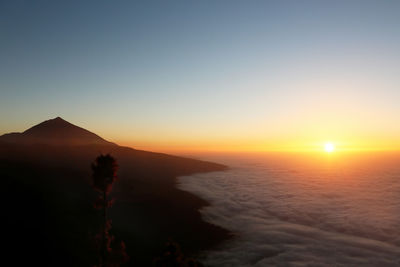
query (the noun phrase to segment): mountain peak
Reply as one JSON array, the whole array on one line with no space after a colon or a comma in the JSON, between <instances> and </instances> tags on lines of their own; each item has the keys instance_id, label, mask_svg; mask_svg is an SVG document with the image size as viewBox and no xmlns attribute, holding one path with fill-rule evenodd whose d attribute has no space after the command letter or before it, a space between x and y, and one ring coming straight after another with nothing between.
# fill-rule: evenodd
<instances>
[{"instance_id":1,"label":"mountain peak","mask_svg":"<svg viewBox=\"0 0 400 267\"><path fill-rule=\"evenodd\" d=\"M61 121L65 121L65 120L58 116L55 118L50 120Z\"/></svg>"},{"instance_id":2,"label":"mountain peak","mask_svg":"<svg viewBox=\"0 0 400 267\"><path fill-rule=\"evenodd\" d=\"M56 131L60 131L67 128L74 128L74 127L78 128L83 129L68 122L60 117L55 117L57 118L47 120L34 126L23 132L23 133L30 134L37 134L38 130L40 132L44 130L45 132Z\"/></svg>"},{"instance_id":3,"label":"mountain peak","mask_svg":"<svg viewBox=\"0 0 400 267\"><path fill-rule=\"evenodd\" d=\"M47 120L32 127L21 133L5 134L7 135L0 136L0 140L8 142L28 144L40 144L63 145L76 145L99 144L112 144L99 136L87 130L73 124L59 117Z\"/></svg>"}]
</instances>

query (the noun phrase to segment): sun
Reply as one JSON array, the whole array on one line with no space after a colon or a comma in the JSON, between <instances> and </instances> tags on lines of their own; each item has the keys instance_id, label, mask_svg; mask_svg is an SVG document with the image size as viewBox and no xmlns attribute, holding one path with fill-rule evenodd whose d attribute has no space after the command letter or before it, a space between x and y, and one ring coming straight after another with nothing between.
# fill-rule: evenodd
<instances>
[{"instance_id":1,"label":"sun","mask_svg":"<svg viewBox=\"0 0 400 267\"><path fill-rule=\"evenodd\" d=\"M335 150L335 145L333 143L329 142L327 143L325 143L324 148L325 152L331 153L332 152Z\"/></svg>"}]
</instances>

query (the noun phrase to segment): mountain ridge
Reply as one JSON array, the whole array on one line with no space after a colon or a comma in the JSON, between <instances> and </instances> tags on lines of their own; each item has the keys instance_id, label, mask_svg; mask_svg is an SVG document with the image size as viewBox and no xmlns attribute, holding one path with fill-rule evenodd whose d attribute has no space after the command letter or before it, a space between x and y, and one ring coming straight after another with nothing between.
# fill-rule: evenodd
<instances>
[{"instance_id":1,"label":"mountain ridge","mask_svg":"<svg viewBox=\"0 0 400 267\"><path fill-rule=\"evenodd\" d=\"M19 132L11 132L0 136L0 141L7 143L32 144L68 145L87 145L91 144L108 145L117 145L104 139L96 134L76 125L73 124L59 117L56 118L47 120L31 127L21 133Z\"/></svg>"},{"instance_id":2,"label":"mountain ridge","mask_svg":"<svg viewBox=\"0 0 400 267\"><path fill-rule=\"evenodd\" d=\"M97 229L98 213L93 207L95 192L92 187L91 164L99 154L111 154L118 162L118 180L114 185L112 194L116 201L109 213L113 223L113 228L126 244L127 252L134 260L125 266L152 266L153 259L158 256L165 247L165 242L171 239L180 244L181 248L185 255L193 256L218 245L231 237L231 233L223 228L203 221L199 211L209 204L206 200L178 188L177 177L206 172L225 171L227 166L216 163L130 148L113 144L90 132L68 123L61 119L56 118L34 126L21 133L13 133L0 137L0 168L2 172L2 198L6 223L7 234L4 240L16 255L9 253L11 259L18 258L23 252L25 261L23 265L29 265L32 261L40 262L42 266L92 266L94 261L92 235L87 230ZM104 140L101 144L88 144L87 139L83 145L69 145L66 139L87 134L95 140ZM72 127L71 131L65 137L62 132ZM6 138L14 139L5 143Z\"/></svg>"}]
</instances>

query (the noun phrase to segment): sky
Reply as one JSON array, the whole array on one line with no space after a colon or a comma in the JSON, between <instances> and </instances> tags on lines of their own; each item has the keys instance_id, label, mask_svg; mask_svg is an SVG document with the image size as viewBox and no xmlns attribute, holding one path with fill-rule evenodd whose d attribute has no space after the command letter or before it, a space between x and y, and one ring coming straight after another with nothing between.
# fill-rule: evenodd
<instances>
[{"instance_id":1,"label":"sky","mask_svg":"<svg viewBox=\"0 0 400 267\"><path fill-rule=\"evenodd\" d=\"M70 122L94 132L108 140L136 148L160 151L179 150L254 151L312 149L330 140L343 149L400 149L400 1L305 1L112 1L0 1L0 134L24 130L44 120L59 116Z\"/></svg>"}]
</instances>

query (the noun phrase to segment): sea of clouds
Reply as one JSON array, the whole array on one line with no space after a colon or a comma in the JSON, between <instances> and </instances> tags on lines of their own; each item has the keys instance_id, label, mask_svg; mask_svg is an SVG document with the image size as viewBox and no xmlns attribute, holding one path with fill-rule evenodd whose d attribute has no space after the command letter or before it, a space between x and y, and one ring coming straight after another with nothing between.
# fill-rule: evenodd
<instances>
[{"instance_id":1,"label":"sea of clouds","mask_svg":"<svg viewBox=\"0 0 400 267\"><path fill-rule=\"evenodd\" d=\"M220 246L202 255L202 261L209 266L400 266L400 164L391 168L346 165L336 168L331 166L312 169L286 161L271 161L262 157L242 158L233 158L226 157L223 161L231 167L229 171L194 175L179 178L179 188L189 191L209 201L212 205L202 208L201 213L205 220L230 230L234 233L234 237Z\"/></svg>"}]
</instances>

